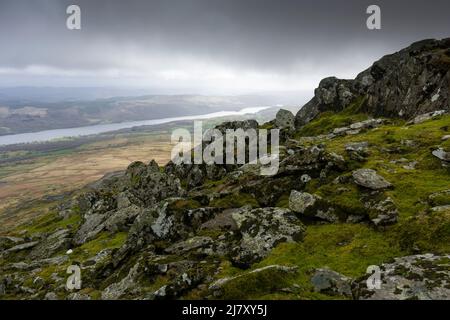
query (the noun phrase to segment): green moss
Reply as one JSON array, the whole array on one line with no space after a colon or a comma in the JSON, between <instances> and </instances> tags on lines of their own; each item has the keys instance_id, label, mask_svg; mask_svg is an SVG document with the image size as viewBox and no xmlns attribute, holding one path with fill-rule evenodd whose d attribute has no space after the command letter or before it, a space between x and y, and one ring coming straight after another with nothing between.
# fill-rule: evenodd
<instances>
[{"instance_id":1,"label":"green moss","mask_svg":"<svg viewBox=\"0 0 450 320\"><path fill-rule=\"evenodd\" d=\"M334 113L329 111L324 113L320 114L316 120L305 125L296 133L296 137L309 136L315 136L332 132L334 128L343 127L347 126L355 122L366 120L368 116L364 114L356 114L348 115L340 113Z\"/></svg>"},{"instance_id":2,"label":"green moss","mask_svg":"<svg viewBox=\"0 0 450 320\"><path fill-rule=\"evenodd\" d=\"M315 120L303 126L300 130L296 132L296 137L309 136L315 136L332 132L334 128L343 127L348 126L353 123L365 120L368 118L367 114L362 113L362 107L364 103L365 99L364 97L359 97L345 109L340 112L335 112L329 111L321 113Z\"/></svg>"},{"instance_id":3,"label":"green moss","mask_svg":"<svg viewBox=\"0 0 450 320\"><path fill-rule=\"evenodd\" d=\"M431 252L439 254L444 254L450 252L450 209L449 212L434 212L423 215L410 217L393 226L389 235L401 248L403 250L409 253L412 253L418 250L422 252Z\"/></svg>"},{"instance_id":4,"label":"green moss","mask_svg":"<svg viewBox=\"0 0 450 320\"><path fill-rule=\"evenodd\" d=\"M432 193L449 189L449 170L442 167L440 161L430 153L439 145L445 128L450 125L450 116L444 116L438 119L427 121L421 124L406 127L402 121L397 122L353 136L338 137L326 143L327 151L345 154L345 145L350 142L360 142L365 141L369 142L369 154L368 161L358 166L374 169L394 185L392 190L387 191L387 195L391 196L400 210L400 218L403 219L425 210L428 206L426 202L428 196ZM392 163L400 158L405 158L409 161L417 161L414 171L403 168L403 163ZM408 146L403 142L407 140L413 141L415 146Z\"/></svg>"},{"instance_id":5,"label":"green moss","mask_svg":"<svg viewBox=\"0 0 450 320\"><path fill-rule=\"evenodd\" d=\"M94 239L86 243L79 247L75 248L73 252L70 256L72 260L80 260L82 261L89 258L93 256L99 252L104 249L113 249L121 247L125 243L127 236L127 232L122 232L111 234L108 232L102 232Z\"/></svg>"},{"instance_id":6,"label":"green moss","mask_svg":"<svg viewBox=\"0 0 450 320\"><path fill-rule=\"evenodd\" d=\"M310 282L313 270L317 268L328 267L349 277L357 277L363 275L369 265L377 265L394 257L403 255L401 249L382 232L378 232L367 226L360 224L332 224L328 225L313 225L308 227L307 234L302 243L284 243L275 248L267 258L257 265L258 267L275 264L299 266L299 271L296 277L292 279L292 283L298 284L301 289L299 294L302 299L318 299L331 297L313 292L313 288Z\"/></svg>"},{"instance_id":7,"label":"green moss","mask_svg":"<svg viewBox=\"0 0 450 320\"><path fill-rule=\"evenodd\" d=\"M222 294L221 298L226 299L247 299L260 298L261 294L267 295L273 292L279 291L285 287L287 287L292 283L293 275L288 273L282 272L273 268L270 268L259 272L251 273L247 273L242 276L232 280L225 284L221 289Z\"/></svg>"},{"instance_id":8,"label":"green moss","mask_svg":"<svg viewBox=\"0 0 450 320\"><path fill-rule=\"evenodd\" d=\"M315 193L325 199L333 205L339 212L336 213L339 215L343 214L346 215L360 215L367 211L364 206L364 205L360 200L361 197L360 192L357 186L353 184L342 184L336 185L332 183L321 186Z\"/></svg>"},{"instance_id":9,"label":"green moss","mask_svg":"<svg viewBox=\"0 0 450 320\"><path fill-rule=\"evenodd\" d=\"M210 206L214 207L227 208L238 208L246 205L250 205L253 207L259 207L259 205L255 197L249 194L242 193L238 193L236 194L232 194L221 198L215 199L211 201Z\"/></svg>"},{"instance_id":10,"label":"green moss","mask_svg":"<svg viewBox=\"0 0 450 320\"><path fill-rule=\"evenodd\" d=\"M278 200L275 205L275 207L288 208L289 206L289 200L290 194L283 194Z\"/></svg>"},{"instance_id":11,"label":"green moss","mask_svg":"<svg viewBox=\"0 0 450 320\"><path fill-rule=\"evenodd\" d=\"M184 210L200 208L202 206L201 205L198 201L191 199L181 199L171 203L169 207L170 210Z\"/></svg>"}]
</instances>

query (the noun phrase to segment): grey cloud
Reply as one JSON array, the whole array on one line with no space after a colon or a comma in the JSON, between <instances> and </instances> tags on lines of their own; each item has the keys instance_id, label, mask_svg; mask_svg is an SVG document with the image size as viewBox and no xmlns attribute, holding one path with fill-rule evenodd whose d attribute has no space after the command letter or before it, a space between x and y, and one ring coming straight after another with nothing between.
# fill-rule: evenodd
<instances>
[{"instance_id":1,"label":"grey cloud","mask_svg":"<svg viewBox=\"0 0 450 320\"><path fill-rule=\"evenodd\" d=\"M310 73L317 69L319 73L340 74L351 74L380 56L399 49L414 41L425 38L442 38L450 35L449 0L423 1L375 1L382 9L383 30L370 32L365 26L365 8L374 1L358 0L342 1L304 0L151 0L147 1L91 0L66 1L48 0L10 1L1 0L0 5L0 68L23 68L34 65L41 65L61 69L93 71L111 68L120 70L133 64L133 57L147 57L171 67L171 61L182 59L212 63L232 69L292 76L302 73ZM70 31L65 28L66 8L70 4L79 4L82 10L82 31Z\"/></svg>"}]
</instances>

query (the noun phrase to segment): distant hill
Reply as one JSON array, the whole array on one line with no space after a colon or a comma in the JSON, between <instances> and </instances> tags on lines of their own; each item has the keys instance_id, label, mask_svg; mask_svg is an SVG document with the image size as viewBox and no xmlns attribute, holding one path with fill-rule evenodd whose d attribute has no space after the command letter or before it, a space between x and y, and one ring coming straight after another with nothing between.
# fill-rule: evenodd
<instances>
[{"instance_id":1,"label":"distant hill","mask_svg":"<svg viewBox=\"0 0 450 320\"><path fill-rule=\"evenodd\" d=\"M204 114L220 111L235 111L249 107L283 105L303 100L287 95L251 95L229 96L181 95L150 95L131 97L114 97L91 100L71 100L69 94L56 88L53 93L49 88L42 88L42 96L39 96L37 89L24 89L24 99L18 99L19 88L14 89L0 89L0 135L39 131L44 130L84 126L101 123L111 123L127 121L145 120ZM58 97L67 99L56 102L52 101ZM75 93L84 90L74 88Z\"/></svg>"}]
</instances>

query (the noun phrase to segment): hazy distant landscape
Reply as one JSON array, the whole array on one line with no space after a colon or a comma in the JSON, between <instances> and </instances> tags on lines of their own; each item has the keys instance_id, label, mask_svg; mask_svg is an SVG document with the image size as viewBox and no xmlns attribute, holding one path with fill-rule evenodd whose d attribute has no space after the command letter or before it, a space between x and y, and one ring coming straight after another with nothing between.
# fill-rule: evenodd
<instances>
[{"instance_id":1,"label":"hazy distant landscape","mask_svg":"<svg viewBox=\"0 0 450 320\"><path fill-rule=\"evenodd\" d=\"M26 90L22 97L16 96L20 93L17 88L6 89L2 88L0 92L0 135L5 135L46 130L94 125L102 123L118 123L126 121L148 120L172 117L199 115L222 111L237 111L245 108L267 106L284 105L289 104L294 106L306 98L298 98L299 94L294 97L287 95L252 95L230 96L182 95L149 95L133 97L114 97L89 100L81 100L83 96L91 97L95 94L83 95L77 100L71 100L70 91L59 89L42 89L41 95L37 95L34 90ZM56 102L55 98L62 99Z\"/></svg>"}]
</instances>

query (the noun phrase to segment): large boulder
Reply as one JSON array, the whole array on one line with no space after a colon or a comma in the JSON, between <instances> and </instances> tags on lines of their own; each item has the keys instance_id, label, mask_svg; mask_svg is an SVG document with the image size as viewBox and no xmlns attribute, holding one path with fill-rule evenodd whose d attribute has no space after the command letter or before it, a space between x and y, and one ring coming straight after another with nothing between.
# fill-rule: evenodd
<instances>
[{"instance_id":1,"label":"large boulder","mask_svg":"<svg viewBox=\"0 0 450 320\"><path fill-rule=\"evenodd\" d=\"M392 184L382 177L383 176L378 175L376 171L372 169L359 169L354 171L353 171L352 175L355 183L363 187L374 190L379 190L388 188L392 187Z\"/></svg>"},{"instance_id":2,"label":"large boulder","mask_svg":"<svg viewBox=\"0 0 450 320\"><path fill-rule=\"evenodd\" d=\"M237 265L243 267L247 267L254 263L259 261L266 257L272 248L282 242L292 242L301 241L305 234L305 227L291 210L280 208L259 208L254 210L243 209L232 213L232 217L236 224L241 237L238 246L233 249L233 262Z\"/></svg>"},{"instance_id":3,"label":"large boulder","mask_svg":"<svg viewBox=\"0 0 450 320\"><path fill-rule=\"evenodd\" d=\"M275 122L275 126L281 129L284 129L291 130L295 129L295 118L293 114L289 111L284 109L280 109L277 113L276 115Z\"/></svg>"}]
</instances>

